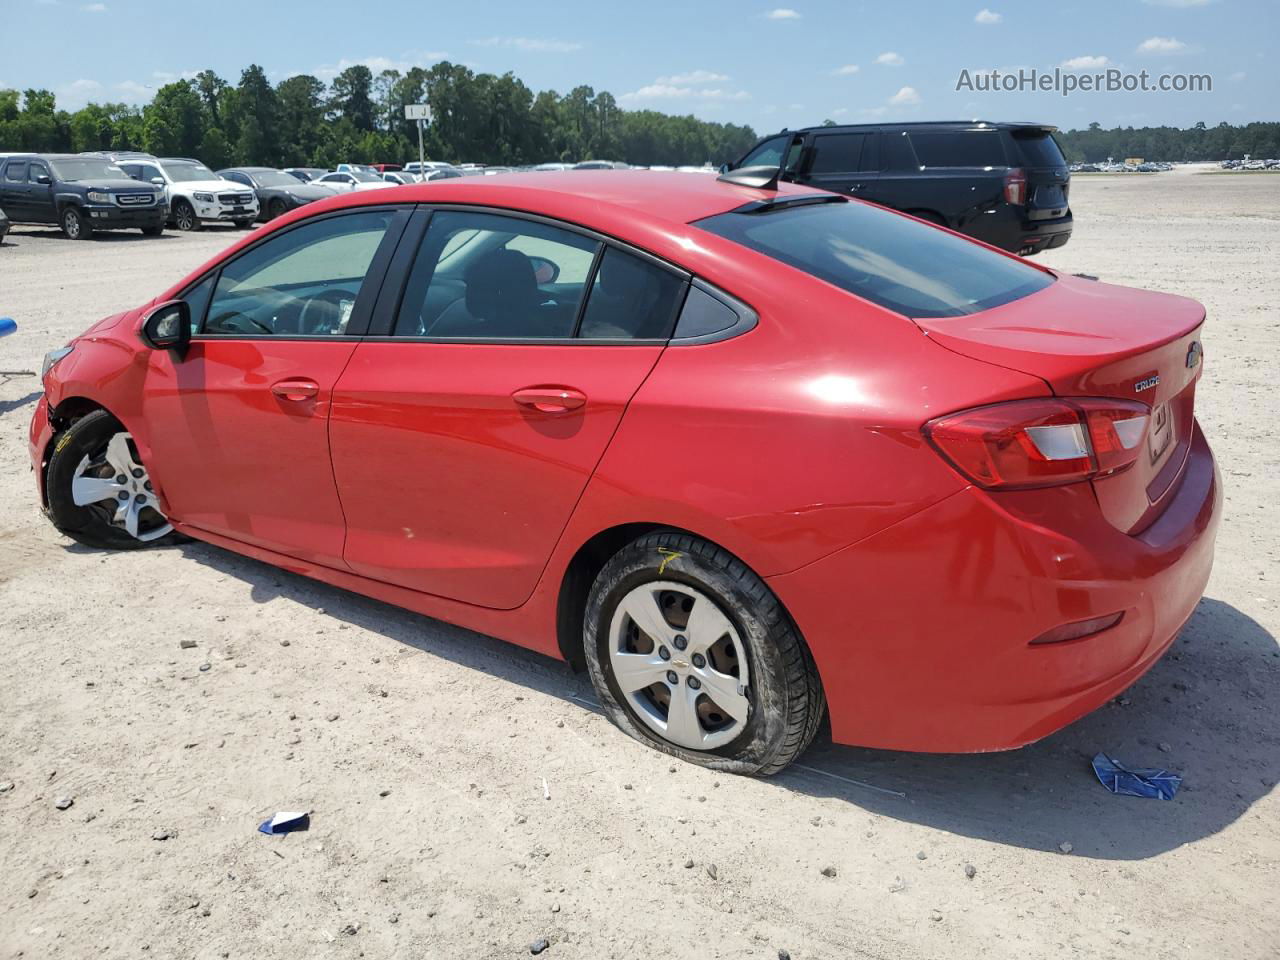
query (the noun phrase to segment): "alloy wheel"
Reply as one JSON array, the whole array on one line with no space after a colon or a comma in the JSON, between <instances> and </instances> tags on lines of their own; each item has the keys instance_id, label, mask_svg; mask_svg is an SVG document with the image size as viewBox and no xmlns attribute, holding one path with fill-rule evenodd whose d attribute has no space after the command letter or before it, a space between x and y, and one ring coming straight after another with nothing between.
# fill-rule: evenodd
<instances>
[{"instance_id":1,"label":"alloy wheel","mask_svg":"<svg viewBox=\"0 0 1280 960\"><path fill-rule=\"evenodd\" d=\"M734 624L707 594L682 582L655 579L630 590L618 604L610 625L608 652L613 679L634 714L657 736L685 749L712 750L730 743L743 732L750 713L749 671L744 644Z\"/></svg>"},{"instance_id":2,"label":"alloy wheel","mask_svg":"<svg viewBox=\"0 0 1280 960\"><path fill-rule=\"evenodd\" d=\"M91 507L104 513L111 525L120 528L139 541L148 542L164 536L172 531L172 526L166 518L154 493L146 470L139 461L131 435L126 432L116 432L98 454L84 456L74 472L71 487L72 499L76 506Z\"/></svg>"}]
</instances>

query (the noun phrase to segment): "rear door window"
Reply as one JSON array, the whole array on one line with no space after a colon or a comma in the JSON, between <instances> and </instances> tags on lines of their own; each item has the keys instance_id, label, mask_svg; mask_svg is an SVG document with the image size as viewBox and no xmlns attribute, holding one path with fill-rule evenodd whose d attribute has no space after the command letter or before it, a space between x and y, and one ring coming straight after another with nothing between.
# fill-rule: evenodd
<instances>
[{"instance_id":1,"label":"rear door window","mask_svg":"<svg viewBox=\"0 0 1280 960\"><path fill-rule=\"evenodd\" d=\"M979 131L929 132L911 132L909 137L920 165L927 167L985 167L1004 166L1008 164L999 132L995 129Z\"/></svg>"},{"instance_id":2,"label":"rear door window","mask_svg":"<svg viewBox=\"0 0 1280 960\"><path fill-rule=\"evenodd\" d=\"M18 183L26 181L26 177L28 164L27 161L10 161L7 165L5 171L5 179L9 182Z\"/></svg>"},{"instance_id":3,"label":"rear door window","mask_svg":"<svg viewBox=\"0 0 1280 960\"><path fill-rule=\"evenodd\" d=\"M881 156L880 170L889 172L912 171L919 170L920 162L916 156L909 137L905 132L885 132L880 141Z\"/></svg>"},{"instance_id":4,"label":"rear door window","mask_svg":"<svg viewBox=\"0 0 1280 960\"><path fill-rule=\"evenodd\" d=\"M859 170L864 146L869 135L865 133L841 133L816 136L814 140L815 155L809 173L816 174L855 172Z\"/></svg>"},{"instance_id":5,"label":"rear door window","mask_svg":"<svg viewBox=\"0 0 1280 960\"><path fill-rule=\"evenodd\" d=\"M725 213L695 222L697 226L803 271L873 303L909 317L924 318L963 316L1014 301L1051 285L1052 275L964 239L871 205L852 203L826 203L818 205L779 208L763 213Z\"/></svg>"},{"instance_id":6,"label":"rear door window","mask_svg":"<svg viewBox=\"0 0 1280 960\"><path fill-rule=\"evenodd\" d=\"M607 248L603 254L596 272L578 334L583 339L628 340L635 339L665 340L670 337L675 320L675 312L684 291L684 281L674 274L640 258L613 248Z\"/></svg>"}]
</instances>

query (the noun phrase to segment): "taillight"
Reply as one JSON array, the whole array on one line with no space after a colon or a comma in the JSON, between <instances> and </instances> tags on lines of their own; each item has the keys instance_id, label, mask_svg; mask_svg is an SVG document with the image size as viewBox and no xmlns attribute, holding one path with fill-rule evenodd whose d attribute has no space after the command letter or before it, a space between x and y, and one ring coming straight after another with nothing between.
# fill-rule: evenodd
<instances>
[{"instance_id":1,"label":"taillight","mask_svg":"<svg viewBox=\"0 0 1280 960\"><path fill-rule=\"evenodd\" d=\"M928 441L957 469L976 484L991 489L1018 489L1062 485L1114 474L1135 463L1150 420L1150 408L1138 402L1103 398L1047 398L1007 402L963 411L927 422L922 429Z\"/></svg>"},{"instance_id":2,"label":"taillight","mask_svg":"<svg viewBox=\"0 0 1280 960\"><path fill-rule=\"evenodd\" d=\"M1004 179L1004 198L1007 203L1020 206L1025 204L1027 195L1027 183L1025 171L1020 168L1014 168L1007 172Z\"/></svg>"}]
</instances>

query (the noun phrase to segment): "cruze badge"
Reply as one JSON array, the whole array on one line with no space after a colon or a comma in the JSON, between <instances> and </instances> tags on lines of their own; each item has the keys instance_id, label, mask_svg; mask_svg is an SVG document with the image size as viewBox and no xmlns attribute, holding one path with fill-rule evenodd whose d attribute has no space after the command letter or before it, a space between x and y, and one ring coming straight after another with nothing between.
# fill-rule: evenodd
<instances>
[{"instance_id":1,"label":"cruze badge","mask_svg":"<svg viewBox=\"0 0 1280 960\"><path fill-rule=\"evenodd\" d=\"M1202 357L1203 349L1199 341L1194 341L1189 346L1186 358L1186 368L1193 369L1200 364Z\"/></svg>"},{"instance_id":2,"label":"cruze badge","mask_svg":"<svg viewBox=\"0 0 1280 960\"><path fill-rule=\"evenodd\" d=\"M1135 392L1140 393L1144 391L1156 387L1160 382L1160 378L1157 374L1136 382L1134 386Z\"/></svg>"}]
</instances>

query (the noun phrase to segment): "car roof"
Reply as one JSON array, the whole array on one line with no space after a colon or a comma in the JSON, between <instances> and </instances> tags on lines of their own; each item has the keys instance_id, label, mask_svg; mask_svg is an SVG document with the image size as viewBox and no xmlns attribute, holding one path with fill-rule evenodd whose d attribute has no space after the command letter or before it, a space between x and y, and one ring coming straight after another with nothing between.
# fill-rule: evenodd
<instances>
[{"instance_id":1,"label":"car roof","mask_svg":"<svg viewBox=\"0 0 1280 960\"><path fill-rule=\"evenodd\" d=\"M280 172L275 168L264 166L241 166L237 167L233 167L221 168L225 171L230 171L250 173L259 172Z\"/></svg>"},{"instance_id":2,"label":"car roof","mask_svg":"<svg viewBox=\"0 0 1280 960\"><path fill-rule=\"evenodd\" d=\"M1041 130L1052 133L1058 129L1056 125L1025 121L991 121L980 119L963 120L888 122L803 127L792 130L785 129L760 138L764 141L783 134L821 133L839 132L844 130L861 131L876 129L914 129L971 130L981 128L1020 130Z\"/></svg>"},{"instance_id":3,"label":"car roof","mask_svg":"<svg viewBox=\"0 0 1280 960\"><path fill-rule=\"evenodd\" d=\"M461 177L397 187L394 196L385 191L345 194L325 203L326 207L368 205L398 201L405 202L480 205L539 213L609 233L630 219L683 225L754 202L782 197L823 192L783 181L775 192L722 181L715 177L676 172L628 170L572 170L568 171L511 173L496 177Z\"/></svg>"}]
</instances>

